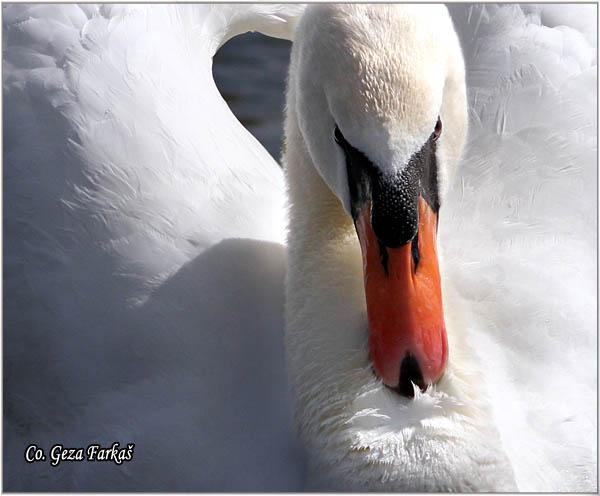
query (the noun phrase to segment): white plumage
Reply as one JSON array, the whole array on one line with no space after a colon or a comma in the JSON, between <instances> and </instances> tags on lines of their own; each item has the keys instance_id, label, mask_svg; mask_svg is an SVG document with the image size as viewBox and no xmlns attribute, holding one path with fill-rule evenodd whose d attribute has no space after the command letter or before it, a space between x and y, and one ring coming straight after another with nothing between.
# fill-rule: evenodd
<instances>
[{"instance_id":1,"label":"white plumage","mask_svg":"<svg viewBox=\"0 0 600 496\"><path fill-rule=\"evenodd\" d=\"M5 391L6 395L5 488L101 490L106 488L160 490L279 490L299 488L302 464L297 461L286 393L282 339L284 207L282 174L275 162L229 111L212 81L211 56L227 35L232 17L280 22L287 9L231 6L82 6L5 6L4 139L5 261ZM31 441L48 450L56 442L72 447L97 442L107 445L114 441L137 443L133 463L120 469L111 465L63 464L57 469L24 463L23 452Z\"/></svg>"},{"instance_id":2,"label":"white plumage","mask_svg":"<svg viewBox=\"0 0 600 496\"><path fill-rule=\"evenodd\" d=\"M465 49L469 98L471 105L470 140L450 199L458 208L444 211L440 219L440 243L447 259L461 259L445 273L469 304L473 342L489 370L486 376L494 414L520 490L569 491L591 490L596 487L596 356L596 293L592 276L596 271L593 226L597 218L593 199L596 194L596 117L591 109L596 106L596 69L595 6L572 12L566 5L520 6L449 8Z\"/></svg>"},{"instance_id":3,"label":"white plumage","mask_svg":"<svg viewBox=\"0 0 600 496\"><path fill-rule=\"evenodd\" d=\"M3 7L4 37L4 487L8 490L179 490L290 490L303 488L305 458L292 430L283 356L284 196L281 172L263 148L237 122L218 93L211 75L211 57L227 38L251 29L291 39L302 8L291 6L190 5L144 6L11 5ZM445 299L459 303L465 334L483 366L481 378L497 430L520 490L596 490L596 300L595 277L596 31L594 6L470 6L449 6L465 57L471 128L464 157L441 211L439 244L442 251ZM135 460L120 467L103 464L25 464L22 456L26 446L109 444L136 442ZM429 409L427 393L414 404ZM362 408L394 408L366 403Z\"/></svg>"}]
</instances>

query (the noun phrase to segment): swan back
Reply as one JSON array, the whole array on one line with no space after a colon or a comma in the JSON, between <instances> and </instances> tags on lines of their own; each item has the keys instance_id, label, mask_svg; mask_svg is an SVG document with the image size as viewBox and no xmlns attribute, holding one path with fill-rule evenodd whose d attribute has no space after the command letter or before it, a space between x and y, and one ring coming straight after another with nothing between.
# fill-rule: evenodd
<instances>
[{"instance_id":1,"label":"swan back","mask_svg":"<svg viewBox=\"0 0 600 496\"><path fill-rule=\"evenodd\" d=\"M464 47L470 110L470 133L461 167L440 216L439 246L443 253L446 297L452 293L461 308L469 311L465 331L485 366L484 376L494 419L513 467L520 491L595 491L597 487L597 390L596 281L596 198L597 193L596 40L596 6L584 5L474 5L448 7Z\"/></svg>"},{"instance_id":2,"label":"swan back","mask_svg":"<svg viewBox=\"0 0 600 496\"><path fill-rule=\"evenodd\" d=\"M210 59L223 40L244 29L286 24L286 7L183 5L14 5L3 6L4 66L3 74L5 271L4 342L5 390L4 487L16 490L266 490L300 489L303 471L292 430L284 371L282 335L284 256L284 191L280 167L232 115L213 82ZM24 464L23 453L29 442L37 442L48 454L53 443L85 447L95 441L109 447L113 441L137 444L133 462L120 468L110 464Z\"/></svg>"}]
</instances>

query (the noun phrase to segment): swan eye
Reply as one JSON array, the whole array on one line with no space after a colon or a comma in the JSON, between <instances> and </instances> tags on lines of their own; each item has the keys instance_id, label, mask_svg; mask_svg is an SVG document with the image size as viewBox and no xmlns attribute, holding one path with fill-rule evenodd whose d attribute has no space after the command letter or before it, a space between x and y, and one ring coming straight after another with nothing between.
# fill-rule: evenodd
<instances>
[{"instance_id":1,"label":"swan eye","mask_svg":"<svg viewBox=\"0 0 600 496\"><path fill-rule=\"evenodd\" d=\"M434 129L433 135L433 139L434 141L438 139L441 134L442 130L442 123L440 118L439 115Z\"/></svg>"}]
</instances>

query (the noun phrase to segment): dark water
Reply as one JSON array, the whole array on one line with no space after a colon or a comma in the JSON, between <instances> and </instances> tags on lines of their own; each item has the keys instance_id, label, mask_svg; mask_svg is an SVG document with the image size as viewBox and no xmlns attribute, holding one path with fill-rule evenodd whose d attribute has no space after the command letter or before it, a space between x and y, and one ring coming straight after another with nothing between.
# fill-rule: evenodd
<instances>
[{"instance_id":1,"label":"dark water","mask_svg":"<svg viewBox=\"0 0 600 496\"><path fill-rule=\"evenodd\" d=\"M256 33L248 33L234 38L225 44L214 57L213 70L214 79L221 93L238 119L263 145L278 162L280 158L283 121L283 112L285 100L285 84L291 47L291 42L269 37Z\"/></svg>"}]
</instances>

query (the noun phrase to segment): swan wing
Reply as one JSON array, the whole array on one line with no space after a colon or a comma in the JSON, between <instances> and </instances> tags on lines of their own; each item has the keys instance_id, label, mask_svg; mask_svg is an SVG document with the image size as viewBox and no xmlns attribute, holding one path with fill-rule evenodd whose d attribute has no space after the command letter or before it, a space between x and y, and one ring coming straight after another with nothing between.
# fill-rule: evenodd
<instances>
[{"instance_id":1,"label":"swan wing","mask_svg":"<svg viewBox=\"0 0 600 496\"><path fill-rule=\"evenodd\" d=\"M440 221L440 244L451 263L446 271L460 306L471 309L468 325L472 343L479 353L497 424L521 491L597 491L596 274L596 197L597 109L596 5L486 5L449 6L465 55L470 117L470 134L460 171L455 179Z\"/></svg>"},{"instance_id":2,"label":"swan wing","mask_svg":"<svg viewBox=\"0 0 600 496\"><path fill-rule=\"evenodd\" d=\"M4 68L4 253L5 487L10 490L286 490L299 488L303 468L290 421L282 348L284 195L281 170L261 145L239 124L219 94L212 77L212 55L225 40L249 29L289 38L301 9L293 6L129 5L13 5L3 6ZM73 463L54 469L48 463L26 464L23 451L32 442L45 449L48 460L52 444L84 448L93 441L110 447L114 441L135 444L134 461L123 466Z\"/></svg>"}]
</instances>

